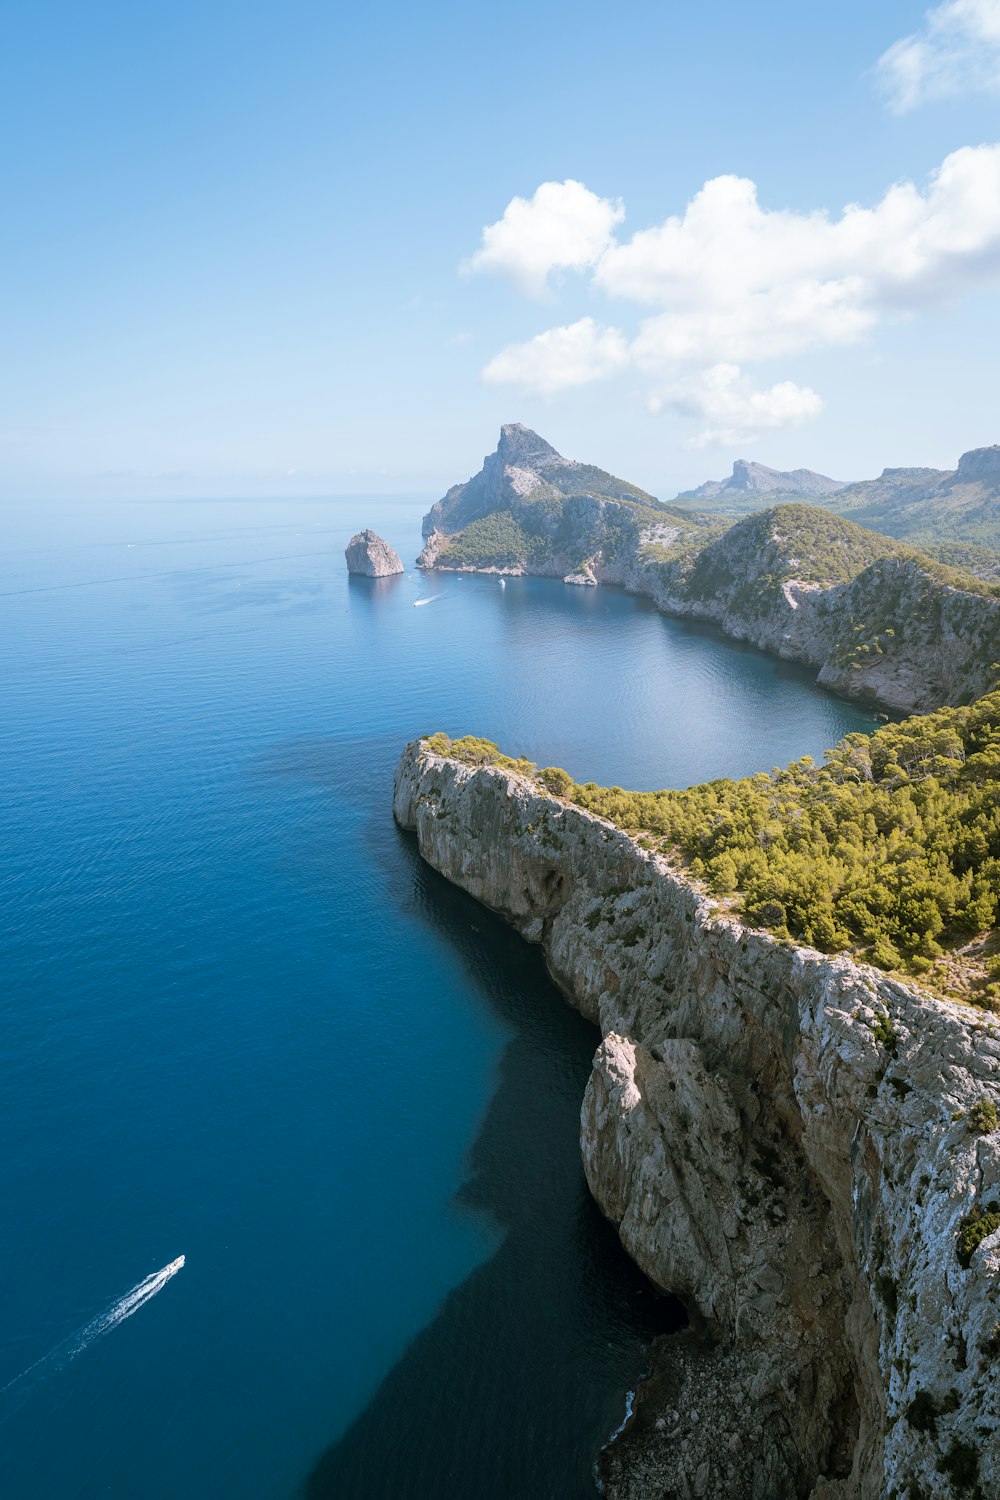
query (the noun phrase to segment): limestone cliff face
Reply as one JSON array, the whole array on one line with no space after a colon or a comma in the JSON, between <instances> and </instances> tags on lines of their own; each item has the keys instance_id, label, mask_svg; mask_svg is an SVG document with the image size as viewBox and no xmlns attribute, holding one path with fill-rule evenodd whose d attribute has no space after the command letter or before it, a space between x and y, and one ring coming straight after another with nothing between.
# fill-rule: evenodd
<instances>
[{"instance_id":1,"label":"limestone cliff face","mask_svg":"<svg viewBox=\"0 0 1000 1500\"><path fill-rule=\"evenodd\" d=\"M817 668L819 681L849 696L870 699L905 712L928 711L941 705L967 703L990 689L996 676L992 666L1000 657L1000 600L942 581L931 566L913 558L881 557L848 581L826 586L789 568L761 587L761 568L748 548L745 574L715 589L698 588L696 574L678 578L676 566L659 566L640 560L625 568L597 569L598 577L648 595L665 613L714 620L731 637ZM728 533L723 542L739 540Z\"/></svg>"},{"instance_id":2,"label":"limestone cliff face","mask_svg":"<svg viewBox=\"0 0 1000 1500\"><path fill-rule=\"evenodd\" d=\"M928 997L868 967L785 944L722 913L678 871L602 820L562 803L522 778L494 767L474 769L430 753L418 742L406 748L397 771L394 812L432 865L542 945L555 981L602 1033L581 1113L581 1143L588 1184L631 1255L658 1286L687 1298L695 1329L665 1343L630 1424L600 1459L604 1490L610 1497L712 1496L829 1500L1000 1495L998 1292L1000 1288L1000 1229L986 1236L964 1266L956 1242L963 1219L1000 1197L1000 1136L970 1129L969 1111L982 1099L1000 1099L1000 1029L992 1019Z\"/></svg>"}]
</instances>

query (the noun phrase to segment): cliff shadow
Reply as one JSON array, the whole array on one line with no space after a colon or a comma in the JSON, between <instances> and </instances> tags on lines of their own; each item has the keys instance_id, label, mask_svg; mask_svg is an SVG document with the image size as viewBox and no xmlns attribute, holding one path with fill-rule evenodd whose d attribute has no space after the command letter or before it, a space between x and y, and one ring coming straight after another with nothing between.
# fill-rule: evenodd
<instances>
[{"instance_id":1,"label":"cliff shadow","mask_svg":"<svg viewBox=\"0 0 1000 1500\"><path fill-rule=\"evenodd\" d=\"M681 1304L657 1293L626 1255L586 1189L579 1149L579 1111L598 1033L568 1006L547 975L541 953L422 862L413 837L372 819L372 833L390 878L392 899L427 923L459 955L470 988L515 1034L502 1055L497 1088L469 1156L469 1176L457 1195L459 1207L489 1214L504 1234L499 1250L448 1296L433 1322L415 1338L359 1418L317 1461L301 1492L305 1500L423 1500L430 1496L572 1500L595 1494L592 1468L599 1448L624 1418L625 1395L644 1370L652 1337L685 1326Z\"/></svg>"}]
</instances>

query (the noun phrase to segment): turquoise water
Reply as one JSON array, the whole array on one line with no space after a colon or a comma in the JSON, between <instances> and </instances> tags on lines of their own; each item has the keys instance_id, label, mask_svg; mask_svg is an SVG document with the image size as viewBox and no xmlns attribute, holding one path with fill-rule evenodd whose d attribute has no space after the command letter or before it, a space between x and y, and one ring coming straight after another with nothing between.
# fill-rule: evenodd
<instances>
[{"instance_id":1,"label":"turquoise water","mask_svg":"<svg viewBox=\"0 0 1000 1500\"><path fill-rule=\"evenodd\" d=\"M627 595L536 580L407 576L377 584L347 579L341 550L353 529L373 524L409 559L418 551L421 501L7 506L0 578L0 866L6 918L0 943L4 1103L0 1160L0 1386L5 1500L210 1497L586 1496L593 1452L622 1417L622 1393L642 1369L644 1341L678 1317L631 1269L585 1192L576 1143L579 1104L595 1033L551 991L537 953L424 867L390 818L392 770L403 742L426 730L473 731L584 778L648 787L753 771L826 746L871 716L814 688L807 673L658 614ZM69 1359L46 1355L181 1253L187 1264L146 1304Z\"/></svg>"}]
</instances>

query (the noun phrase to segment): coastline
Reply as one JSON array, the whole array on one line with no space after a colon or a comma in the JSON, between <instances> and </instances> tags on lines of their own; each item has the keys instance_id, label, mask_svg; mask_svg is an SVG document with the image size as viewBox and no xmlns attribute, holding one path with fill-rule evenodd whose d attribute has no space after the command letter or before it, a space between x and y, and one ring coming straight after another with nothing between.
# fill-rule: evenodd
<instances>
[{"instance_id":1,"label":"coastline","mask_svg":"<svg viewBox=\"0 0 1000 1500\"><path fill-rule=\"evenodd\" d=\"M610 1497L658 1495L693 1475L695 1494L879 1496L905 1481L948 1496L947 1467L973 1466L986 1492L1000 1483L1000 1454L982 1443L976 1428L996 1404L987 1350L1000 1269L1000 1233L986 1237L967 1268L956 1261L956 1235L967 1215L1000 1185L1000 1145L970 1133L963 1116L994 1084L1000 1061L1000 1029L991 1019L929 996L870 967L783 942L723 914L681 874L618 829L496 766L472 770L415 744L405 750L397 772L394 811L400 825L415 831L423 858L539 944L558 987L602 1032L580 1120L587 1183L631 1256L659 1287L683 1297L700 1332L669 1341L635 1400L636 1414L598 1461ZM933 1434L906 1418L915 1403L931 1403Z\"/></svg>"},{"instance_id":2,"label":"coastline","mask_svg":"<svg viewBox=\"0 0 1000 1500\"><path fill-rule=\"evenodd\" d=\"M573 587L613 586L648 600L665 616L716 625L725 637L815 670L816 682L848 700L887 712L907 714L972 700L989 689L994 679L977 649L981 641L995 638L1000 655L1000 600L939 584L930 591L910 565L888 562L866 569L849 582L826 587L794 580L786 582L767 614L751 614L737 604L720 598L689 600L681 595L668 566L634 556L623 562L605 563L595 556L581 567L560 556L547 567L450 566L438 558L444 533L431 533L416 563L425 572L477 573L505 577L529 576L551 579ZM893 609L907 623L904 629L858 643L851 622L883 608L883 599L893 595ZM924 620L929 593L933 598L937 617L933 631Z\"/></svg>"}]
</instances>

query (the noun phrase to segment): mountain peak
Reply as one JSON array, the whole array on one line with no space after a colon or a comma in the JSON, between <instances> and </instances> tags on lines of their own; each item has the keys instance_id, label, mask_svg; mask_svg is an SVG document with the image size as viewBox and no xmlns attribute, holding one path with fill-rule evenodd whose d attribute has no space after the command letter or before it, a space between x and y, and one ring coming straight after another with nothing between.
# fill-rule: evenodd
<instances>
[{"instance_id":1,"label":"mountain peak","mask_svg":"<svg viewBox=\"0 0 1000 1500\"><path fill-rule=\"evenodd\" d=\"M532 467L536 464L561 460L561 456L554 447L532 430L521 423L508 423L501 427L496 455L504 465L510 464L520 467Z\"/></svg>"},{"instance_id":2,"label":"mountain peak","mask_svg":"<svg viewBox=\"0 0 1000 1500\"><path fill-rule=\"evenodd\" d=\"M685 492L677 498L707 500L735 493L785 494L806 497L832 494L842 487L840 482L811 470L802 468L789 471L779 471L758 462L744 459L736 459L730 476L720 481L708 481L696 489Z\"/></svg>"},{"instance_id":3,"label":"mountain peak","mask_svg":"<svg viewBox=\"0 0 1000 1500\"><path fill-rule=\"evenodd\" d=\"M954 478L956 484L984 482L994 485L1000 482L1000 444L971 450L961 455Z\"/></svg>"}]
</instances>

